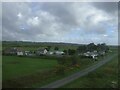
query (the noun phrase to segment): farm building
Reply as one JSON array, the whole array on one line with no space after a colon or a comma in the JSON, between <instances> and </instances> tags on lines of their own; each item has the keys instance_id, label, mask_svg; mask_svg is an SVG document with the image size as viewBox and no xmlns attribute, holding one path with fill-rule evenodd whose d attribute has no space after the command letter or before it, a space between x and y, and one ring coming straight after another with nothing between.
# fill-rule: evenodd
<instances>
[{"instance_id":1,"label":"farm building","mask_svg":"<svg viewBox=\"0 0 120 90\"><path fill-rule=\"evenodd\" d=\"M91 57L94 59L97 59L98 54L96 53L91 53Z\"/></svg>"},{"instance_id":2,"label":"farm building","mask_svg":"<svg viewBox=\"0 0 120 90\"><path fill-rule=\"evenodd\" d=\"M24 56L22 55L29 56L33 56L35 54L33 52L29 51L17 51L17 55L20 56Z\"/></svg>"},{"instance_id":3,"label":"farm building","mask_svg":"<svg viewBox=\"0 0 120 90\"><path fill-rule=\"evenodd\" d=\"M105 55L105 51L100 51L97 53L101 56L104 56Z\"/></svg>"},{"instance_id":4,"label":"farm building","mask_svg":"<svg viewBox=\"0 0 120 90\"><path fill-rule=\"evenodd\" d=\"M19 56L23 56L24 54L24 52L22 51L17 51L17 55Z\"/></svg>"},{"instance_id":5,"label":"farm building","mask_svg":"<svg viewBox=\"0 0 120 90\"><path fill-rule=\"evenodd\" d=\"M48 51L46 50L48 49L43 49L41 48L36 51L36 55L46 55Z\"/></svg>"},{"instance_id":6,"label":"farm building","mask_svg":"<svg viewBox=\"0 0 120 90\"><path fill-rule=\"evenodd\" d=\"M94 59L96 59L96 58L98 55L97 51L89 52L89 51L85 53L83 53L84 58L85 57L90 57Z\"/></svg>"},{"instance_id":7,"label":"farm building","mask_svg":"<svg viewBox=\"0 0 120 90\"><path fill-rule=\"evenodd\" d=\"M32 53L30 51L26 51L24 52L25 56L30 56Z\"/></svg>"},{"instance_id":8,"label":"farm building","mask_svg":"<svg viewBox=\"0 0 120 90\"><path fill-rule=\"evenodd\" d=\"M20 48L13 47L15 48L7 48L3 50L2 54L5 55L22 55L22 51L23 52Z\"/></svg>"},{"instance_id":9,"label":"farm building","mask_svg":"<svg viewBox=\"0 0 120 90\"><path fill-rule=\"evenodd\" d=\"M55 51L54 53L57 55L61 55L66 54L62 51Z\"/></svg>"},{"instance_id":10,"label":"farm building","mask_svg":"<svg viewBox=\"0 0 120 90\"><path fill-rule=\"evenodd\" d=\"M87 57L91 55L92 54L88 51L89 52L83 53L84 54L82 55Z\"/></svg>"},{"instance_id":11,"label":"farm building","mask_svg":"<svg viewBox=\"0 0 120 90\"><path fill-rule=\"evenodd\" d=\"M49 55L53 55L55 53L51 51L48 51L47 54Z\"/></svg>"}]
</instances>

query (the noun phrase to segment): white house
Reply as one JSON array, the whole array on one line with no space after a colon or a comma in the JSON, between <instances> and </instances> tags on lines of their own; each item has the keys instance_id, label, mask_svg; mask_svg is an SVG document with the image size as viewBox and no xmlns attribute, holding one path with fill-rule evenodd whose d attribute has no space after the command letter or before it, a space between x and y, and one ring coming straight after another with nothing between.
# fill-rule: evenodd
<instances>
[{"instance_id":1,"label":"white house","mask_svg":"<svg viewBox=\"0 0 120 90\"><path fill-rule=\"evenodd\" d=\"M48 54L46 53L48 52L45 48L43 52L44 54Z\"/></svg>"},{"instance_id":2,"label":"white house","mask_svg":"<svg viewBox=\"0 0 120 90\"><path fill-rule=\"evenodd\" d=\"M30 52L31 51L25 51L25 55L28 56Z\"/></svg>"},{"instance_id":3,"label":"white house","mask_svg":"<svg viewBox=\"0 0 120 90\"><path fill-rule=\"evenodd\" d=\"M43 55L47 54L48 51L45 49L38 49L36 52L37 55Z\"/></svg>"},{"instance_id":4,"label":"white house","mask_svg":"<svg viewBox=\"0 0 120 90\"><path fill-rule=\"evenodd\" d=\"M84 53L83 55L87 57L92 57L94 59L98 59L96 57L98 56L97 51L91 52L87 51L89 52Z\"/></svg>"},{"instance_id":5,"label":"white house","mask_svg":"<svg viewBox=\"0 0 120 90\"><path fill-rule=\"evenodd\" d=\"M88 57L89 55L90 57L90 52L89 51L83 54L83 55Z\"/></svg>"},{"instance_id":6,"label":"white house","mask_svg":"<svg viewBox=\"0 0 120 90\"><path fill-rule=\"evenodd\" d=\"M62 51L55 51L56 56L57 55L61 55L66 54Z\"/></svg>"},{"instance_id":7,"label":"white house","mask_svg":"<svg viewBox=\"0 0 120 90\"><path fill-rule=\"evenodd\" d=\"M47 54L52 55L55 53L51 51L50 51L48 52L47 53Z\"/></svg>"},{"instance_id":8,"label":"white house","mask_svg":"<svg viewBox=\"0 0 120 90\"><path fill-rule=\"evenodd\" d=\"M91 55L93 59L97 59L97 56L99 55L95 54L91 54Z\"/></svg>"},{"instance_id":9,"label":"white house","mask_svg":"<svg viewBox=\"0 0 120 90\"><path fill-rule=\"evenodd\" d=\"M19 56L23 56L25 54L21 51L18 51L17 54Z\"/></svg>"}]
</instances>

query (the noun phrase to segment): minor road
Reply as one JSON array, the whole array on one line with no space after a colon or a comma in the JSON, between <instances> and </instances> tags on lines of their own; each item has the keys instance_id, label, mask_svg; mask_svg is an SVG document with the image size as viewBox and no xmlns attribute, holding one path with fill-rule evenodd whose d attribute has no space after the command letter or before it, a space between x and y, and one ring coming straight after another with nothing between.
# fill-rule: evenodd
<instances>
[{"instance_id":1,"label":"minor road","mask_svg":"<svg viewBox=\"0 0 120 90\"><path fill-rule=\"evenodd\" d=\"M36 89L39 90L41 88L58 88L66 84L71 82L72 81L73 81L85 75L86 75L91 72L95 70L103 65L111 60L113 59L111 58L115 58L113 57L117 56L117 54L115 54L109 57L104 58L104 60L100 61L96 64L89 67L80 71L69 76L60 80L58 80L49 84L42 87Z\"/></svg>"}]
</instances>

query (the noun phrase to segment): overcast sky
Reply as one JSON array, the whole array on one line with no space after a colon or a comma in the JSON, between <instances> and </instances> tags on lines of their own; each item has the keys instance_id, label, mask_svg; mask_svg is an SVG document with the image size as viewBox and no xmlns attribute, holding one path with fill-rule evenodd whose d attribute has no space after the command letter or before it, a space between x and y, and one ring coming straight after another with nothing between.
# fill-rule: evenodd
<instances>
[{"instance_id":1,"label":"overcast sky","mask_svg":"<svg viewBox=\"0 0 120 90\"><path fill-rule=\"evenodd\" d=\"M101 43L103 42L109 44L115 45L118 44L118 6L116 2L95 2L97 3L89 2L81 2L77 3L69 2L64 3L62 2L28 2L24 3L12 2L5 2L3 3L2 4L2 40L19 41L27 41L48 42L61 42L74 43L87 44L91 42L97 43Z\"/></svg>"}]
</instances>

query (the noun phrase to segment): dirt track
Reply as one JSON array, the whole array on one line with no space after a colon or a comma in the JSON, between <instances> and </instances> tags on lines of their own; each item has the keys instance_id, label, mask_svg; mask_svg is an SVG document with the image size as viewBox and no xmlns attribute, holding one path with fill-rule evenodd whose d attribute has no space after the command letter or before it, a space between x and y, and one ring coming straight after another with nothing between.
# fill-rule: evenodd
<instances>
[{"instance_id":1,"label":"dirt track","mask_svg":"<svg viewBox=\"0 0 120 90\"><path fill-rule=\"evenodd\" d=\"M70 82L75 80L78 79L78 78L83 76L95 70L103 65L111 60L113 59L111 58L115 58L113 57L117 56L117 54L115 54L109 57L105 58L105 60L103 60L94 65L91 66L85 69L80 71L80 72L75 73L67 77L57 81L51 83L42 87L35 89L38 90L41 88L58 88L68 83L70 83Z\"/></svg>"}]
</instances>

